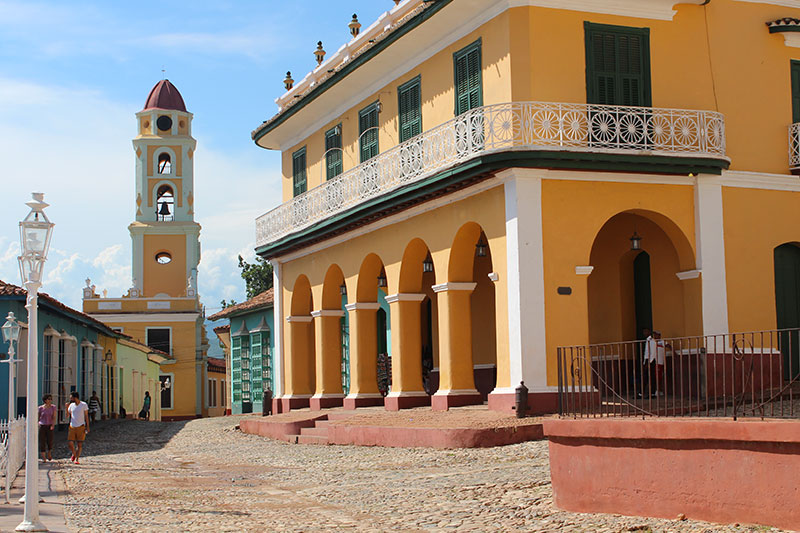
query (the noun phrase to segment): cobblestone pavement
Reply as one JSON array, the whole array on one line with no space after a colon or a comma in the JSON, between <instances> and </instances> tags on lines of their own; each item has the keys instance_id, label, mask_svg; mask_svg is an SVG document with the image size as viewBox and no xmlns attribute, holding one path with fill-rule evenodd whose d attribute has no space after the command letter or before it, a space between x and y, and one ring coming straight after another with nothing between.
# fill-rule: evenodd
<instances>
[{"instance_id":1,"label":"cobblestone pavement","mask_svg":"<svg viewBox=\"0 0 800 533\"><path fill-rule=\"evenodd\" d=\"M61 469L67 488L65 511L69 526L76 531L260 531L267 529L290 532L315 531L580 531L603 532L642 531L771 531L765 527L721 526L701 522L568 513L553 508L546 441L490 449L446 450L293 445L244 434L235 429L239 416L174 423L108 421L95 425L87 438L85 458L79 466L72 465L59 445Z\"/></svg>"}]
</instances>

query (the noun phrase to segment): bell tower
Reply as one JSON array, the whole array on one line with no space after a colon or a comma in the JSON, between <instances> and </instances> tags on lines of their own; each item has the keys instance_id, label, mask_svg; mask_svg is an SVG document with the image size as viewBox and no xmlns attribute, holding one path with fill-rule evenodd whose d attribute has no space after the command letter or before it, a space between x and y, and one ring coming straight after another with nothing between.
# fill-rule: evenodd
<instances>
[{"instance_id":1,"label":"bell tower","mask_svg":"<svg viewBox=\"0 0 800 533\"><path fill-rule=\"evenodd\" d=\"M197 266L200 260L199 225L194 220L193 159L196 143L191 133L193 115L187 111L182 97L175 86L167 79L158 82L150 92L143 110L137 113L138 134L133 141L136 158L135 187L135 222L128 227L133 241L133 291L135 296L147 298L160 297L196 297Z\"/></svg>"}]
</instances>

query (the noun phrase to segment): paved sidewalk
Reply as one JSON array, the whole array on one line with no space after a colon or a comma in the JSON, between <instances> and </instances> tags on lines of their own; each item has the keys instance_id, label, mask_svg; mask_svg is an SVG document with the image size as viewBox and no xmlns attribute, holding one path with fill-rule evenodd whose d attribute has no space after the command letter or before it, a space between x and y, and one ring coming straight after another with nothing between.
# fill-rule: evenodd
<instances>
[{"instance_id":1,"label":"paved sidewalk","mask_svg":"<svg viewBox=\"0 0 800 533\"><path fill-rule=\"evenodd\" d=\"M65 533L69 531L64 517L64 499L65 487L60 473L61 461L55 461L44 463L39 462L39 486L40 496L45 501L39 504L40 520L51 532ZM4 495L0 490L0 533L13 532L17 526L24 520L24 504L17 503L20 497L24 494L25 476L24 468L19 473L12 487L10 500L12 504L5 504Z\"/></svg>"}]
</instances>

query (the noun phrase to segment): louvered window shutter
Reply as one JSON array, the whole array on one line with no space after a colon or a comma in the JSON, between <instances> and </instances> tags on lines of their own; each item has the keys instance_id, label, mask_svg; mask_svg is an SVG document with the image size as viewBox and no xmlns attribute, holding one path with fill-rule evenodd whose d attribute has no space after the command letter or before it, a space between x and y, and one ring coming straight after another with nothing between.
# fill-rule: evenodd
<instances>
[{"instance_id":1,"label":"louvered window shutter","mask_svg":"<svg viewBox=\"0 0 800 533\"><path fill-rule=\"evenodd\" d=\"M378 125L378 114L377 103L370 105L359 113L360 159L362 163L378 155L378 130L376 129Z\"/></svg>"},{"instance_id":2,"label":"louvered window shutter","mask_svg":"<svg viewBox=\"0 0 800 533\"><path fill-rule=\"evenodd\" d=\"M792 119L793 123L800 122L800 61L791 61L791 83L792 105Z\"/></svg>"},{"instance_id":3,"label":"louvered window shutter","mask_svg":"<svg viewBox=\"0 0 800 533\"><path fill-rule=\"evenodd\" d=\"M307 191L306 166L306 149L304 147L293 154L293 193L295 197Z\"/></svg>"},{"instance_id":4,"label":"louvered window shutter","mask_svg":"<svg viewBox=\"0 0 800 533\"><path fill-rule=\"evenodd\" d=\"M630 106L650 106L649 29L645 29L599 25L586 23L587 96L589 103L596 104Z\"/></svg>"},{"instance_id":5,"label":"louvered window shutter","mask_svg":"<svg viewBox=\"0 0 800 533\"><path fill-rule=\"evenodd\" d=\"M326 166L326 180L329 180L339 175L343 172L343 166L341 138L341 125L330 130L325 134Z\"/></svg>"},{"instance_id":6,"label":"louvered window shutter","mask_svg":"<svg viewBox=\"0 0 800 533\"><path fill-rule=\"evenodd\" d=\"M456 116L472 109L483 105L482 96L481 46L481 42L477 41L454 54L454 75L456 99Z\"/></svg>"},{"instance_id":7,"label":"louvered window shutter","mask_svg":"<svg viewBox=\"0 0 800 533\"><path fill-rule=\"evenodd\" d=\"M419 78L417 78L403 85L398 89L399 107L399 125L400 143L422 133L420 81Z\"/></svg>"}]
</instances>

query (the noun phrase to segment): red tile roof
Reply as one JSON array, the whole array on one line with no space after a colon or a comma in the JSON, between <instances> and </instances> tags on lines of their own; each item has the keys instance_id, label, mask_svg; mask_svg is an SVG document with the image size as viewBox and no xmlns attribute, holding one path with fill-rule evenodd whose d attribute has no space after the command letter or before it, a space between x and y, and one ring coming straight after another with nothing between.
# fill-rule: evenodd
<instances>
[{"instance_id":1,"label":"red tile roof","mask_svg":"<svg viewBox=\"0 0 800 533\"><path fill-rule=\"evenodd\" d=\"M51 306L64 312L74 315L102 330L105 334L116 337L121 337L121 334L112 330L109 326L95 319L60 302L54 298L43 292L39 292L38 296L40 300L45 302ZM0 296L15 296L27 298L27 291L23 288L0 280Z\"/></svg>"},{"instance_id":2,"label":"red tile roof","mask_svg":"<svg viewBox=\"0 0 800 533\"><path fill-rule=\"evenodd\" d=\"M215 371L225 373L226 371L226 364L224 359L212 357L207 358L208 364L208 371Z\"/></svg>"},{"instance_id":3,"label":"red tile roof","mask_svg":"<svg viewBox=\"0 0 800 533\"><path fill-rule=\"evenodd\" d=\"M148 96L143 110L152 109L176 110L186 112L186 108L182 96L174 85L168 80L165 79L160 81L153 87Z\"/></svg>"},{"instance_id":4,"label":"red tile roof","mask_svg":"<svg viewBox=\"0 0 800 533\"><path fill-rule=\"evenodd\" d=\"M229 317L236 314L240 314L245 311L254 310L259 308L271 306L273 303L273 288L271 288L246 301L226 308L219 312L208 317L209 320L214 321L220 319Z\"/></svg>"},{"instance_id":5,"label":"red tile roof","mask_svg":"<svg viewBox=\"0 0 800 533\"><path fill-rule=\"evenodd\" d=\"M213 328L213 331L218 335L222 334L223 333L229 333L230 331L230 326L231 325L228 324L224 325Z\"/></svg>"}]
</instances>

